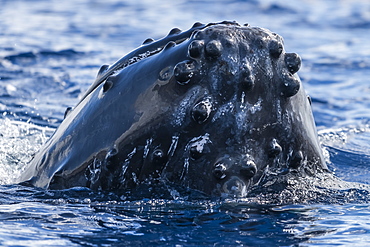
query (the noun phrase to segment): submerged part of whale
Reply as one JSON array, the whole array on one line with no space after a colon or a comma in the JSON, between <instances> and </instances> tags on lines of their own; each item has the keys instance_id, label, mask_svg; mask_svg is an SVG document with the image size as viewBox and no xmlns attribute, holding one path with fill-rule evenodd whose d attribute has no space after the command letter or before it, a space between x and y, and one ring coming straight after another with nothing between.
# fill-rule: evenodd
<instances>
[{"instance_id":1,"label":"submerged part of whale","mask_svg":"<svg viewBox=\"0 0 370 247\"><path fill-rule=\"evenodd\" d=\"M74 109L67 112L65 119L53 135L34 157L20 180L32 185L43 188L60 189L81 186L96 189L126 191L143 184L150 188L156 184L174 185L192 189L214 196L227 195L246 197L249 190L271 173L280 174L294 173L300 176L310 176L327 169L318 140L309 100L296 73L300 69L301 59L296 53L285 53L282 37L265 29L246 25L242 26L234 22L204 24L197 23L190 29L183 32L175 28L165 37L157 41L148 38L140 47L110 66L102 66L94 83Z\"/></svg>"}]
</instances>

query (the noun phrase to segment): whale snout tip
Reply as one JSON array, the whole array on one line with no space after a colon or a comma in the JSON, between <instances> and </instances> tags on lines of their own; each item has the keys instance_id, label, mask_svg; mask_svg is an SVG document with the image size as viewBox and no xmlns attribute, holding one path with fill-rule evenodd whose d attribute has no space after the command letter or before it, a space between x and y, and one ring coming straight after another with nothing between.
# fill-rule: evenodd
<instances>
[{"instance_id":1,"label":"whale snout tip","mask_svg":"<svg viewBox=\"0 0 370 247\"><path fill-rule=\"evenodd\" d=\"M235 197L244 197L247 195L249 183L244 182L242 179L237 176L232 176L231 178L226 181L223 185L221 189L221 194L228 197L232 196Z\"/></svg>"}]
</instances>

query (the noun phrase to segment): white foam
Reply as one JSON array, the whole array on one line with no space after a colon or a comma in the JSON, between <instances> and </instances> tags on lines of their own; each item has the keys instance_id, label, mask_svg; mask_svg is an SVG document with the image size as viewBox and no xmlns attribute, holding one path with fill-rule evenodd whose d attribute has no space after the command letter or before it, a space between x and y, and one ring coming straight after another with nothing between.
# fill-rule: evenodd
<instances>
[{"instance_id":1,"label":"white foam","mask_svg":"<svg viewBox=\"0 0 370 247\"><path fill-rule=\"evenodd\" d=\"M10 184L15 182L31 159L34 154L48 138L52 134L54 129L47 127L41 127L30 123L12 120L4 118L0 120L0 184Z\"/></svg>"}]
</instances>

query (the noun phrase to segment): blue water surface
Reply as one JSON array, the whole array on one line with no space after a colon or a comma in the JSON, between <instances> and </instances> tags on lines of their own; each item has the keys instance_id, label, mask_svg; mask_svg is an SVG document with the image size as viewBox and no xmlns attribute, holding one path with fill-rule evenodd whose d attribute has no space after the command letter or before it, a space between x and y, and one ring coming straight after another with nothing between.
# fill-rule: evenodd
<instances>
[{"instance_id":1,"label":"blue water surface","mask_svg":"<svg viewBox=\"0 0 370 247\"><path fill-rule=\"evenodd\" d=\"M269 204L262 201L238 200L208 201L177 198L170 200L126 200L122 196L79 188L63 191L46 191L15 185L14 182L32 156L61 122L66 108L74 105L93 81L101 64L111 64L122 56L138 46L148 37L156 39L164 36L174 27L189 29L196 20L204 23L230 20L267 28L283 36L287 52L297 52L302 58L303 63L299 74L306 90L312 98L314 115L329 167L338 176L346 181L370 184L370 3L366 0L328 1L308 0L299 1L269 0L189 1L149 0L142 1L114 0L75 0L71 1L43 0L0 0L0 196L0 246L169 246L332 246L370 246L370 197L368 191L352 189L328 193L325 201L314 197L303 202Z\"/></svg>"}]
</instances>

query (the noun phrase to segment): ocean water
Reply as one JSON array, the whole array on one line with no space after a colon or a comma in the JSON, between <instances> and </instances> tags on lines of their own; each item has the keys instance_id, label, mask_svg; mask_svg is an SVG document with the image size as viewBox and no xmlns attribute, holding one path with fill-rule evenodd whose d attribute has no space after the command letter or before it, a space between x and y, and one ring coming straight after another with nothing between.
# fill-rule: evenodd
<instances>
[{"instance_id":1,"label":"ocean water","mask_svg":"<svg viewBox=\"0 0 370 247\"><path fill-rule=\"evenodd\" d=\"M346 181L370 184L370 4L367 0L325 1L314 0L290 1L237 0L221 1L172 1L146 0L142 1L114 0L99 1L90 0L59 1L55 0L0 0L0 246L221 246L370 246L370 197L368 191L353 189L326 193L327 201L316 198L303 202L272 204L247 200L191 201L180 198L169 200L149 199L128 201L118 195L79 188L62 191L46 191L13 184L32 156L61 122L66 108L74 105L93 81L101 64L111 64L119 58L138 46L148 37L157 38L164 37L174 26L186 30L197 20L203 23L230 20L267 28L283 36L286 50L301 55L303 63L299 74L306 90L311 95L313 110L321 141L328 160L328 165L335 175Z\"/></svg>"}]
</instances>

